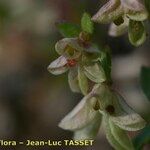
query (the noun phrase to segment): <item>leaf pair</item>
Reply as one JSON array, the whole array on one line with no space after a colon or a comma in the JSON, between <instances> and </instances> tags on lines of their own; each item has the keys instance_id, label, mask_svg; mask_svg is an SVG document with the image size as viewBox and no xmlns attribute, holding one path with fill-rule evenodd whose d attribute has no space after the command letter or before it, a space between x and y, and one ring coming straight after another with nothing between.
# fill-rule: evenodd
<instances>
[{"instance_id":1,"label":"leaf pair","mask_svg":"<svg viewBox=\"0 0 150 150\"><path fill-rule=\"evenodd\" d=\"M57 24L57 27L62 35L65 37L70 38L74 37L78 37L82 29L83 32L89 33L87 34L92 34L94 30L94 26L92 20L91 22L91 17L88 13L84 13L81 20L81 27L75 24L64 22L62 22Z\"/></svg>"}]
</instances>

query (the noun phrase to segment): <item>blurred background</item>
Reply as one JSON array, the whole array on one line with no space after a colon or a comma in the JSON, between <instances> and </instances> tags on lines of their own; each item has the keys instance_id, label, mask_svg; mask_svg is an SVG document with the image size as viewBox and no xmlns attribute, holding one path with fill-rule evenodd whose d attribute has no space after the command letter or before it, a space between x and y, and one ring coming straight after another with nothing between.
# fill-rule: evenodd
<instances>
[{"instance_id":1,"label":"blurred background","mask_svg":"<svg viewBox=\"0 0 150 150\"><path fill-rule=\"evenodd\" d=\"M62 38L55 26L56 22L65 20L69 22L80 24L80 20L82 13L86 11L93 15L107 0L25 0L0 0L0 83L0 139L24 140L28 139L39 140L49 139L53 140L70 139L73 133L60 129L57 125L62 118L79 102L83 95L72 93L68 86L66 73L60 76L54 76L48 73L47 67L51 61L58 57L58 56L54 49L55 42ZM108 36L108 25L95 24L95 40L100 45L109 45L112 50L113 59L112 74L114 82L114 88L118 90L123 95L130 106L131 106L149 122L150 120L150 104L147 100L141 89L139 78L141 66L150 66L150 37L148 37L147 41L143 46L136 48L131 46L126 35L119 38L112 38ZM109 150L113 149L109 145L101 127L101 129L92 147L82 147L84 148L68 147L63 148L55 147L42 147L30 148L33 149L45 150L52 149L64 149L68 150L72 149L99 150ZM22 146L13 149L22 150L30 149ZM148 24L146 29L150 31ZM146 145L145 150L150 148Z\"/></svg>"}]
</instances>

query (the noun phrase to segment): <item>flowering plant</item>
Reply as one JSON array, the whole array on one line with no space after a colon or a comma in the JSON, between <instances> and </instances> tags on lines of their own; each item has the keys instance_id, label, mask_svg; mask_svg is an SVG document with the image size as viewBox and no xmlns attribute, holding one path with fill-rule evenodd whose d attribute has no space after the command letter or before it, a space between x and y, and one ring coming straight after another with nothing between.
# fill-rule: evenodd
<instances>
[{"instance_id":1,"label":"flowering plant","mask_svg":"<svg viewBox=\"0 0 150 150\"><path fill-rule=\"evenodd\" d=\"M55 48L56 51L60 56L48 66L48 71L54 75L58 75L64 73L68 70L68 79L69 85L72 91L82 93L84 96L77 106L59 123L59 127L60 127L66 130L70 130L74 132L74 139L92 139L96 137L102 121L104 121L105 125L105 130L106 136L110 144L117 150L134 150L133 144L130 138L127 133L127 131L136 131L141 129L145 127L146 121L127 104L125 100L118 92L114 90L112 86L111 71L111 56L110 49L107 47L100 49L97 45L92 42L91 38L94 28L92 20L99 23L112 23L109 31L109 35L116 36L123 34L128 29L129 39L131 43L136 46L143 44L146 39L146 33L143 21L145 21L148 17L148 12L145 7L143 3L139 0L109 0L98 12L98 13L91 18L90 14L85 13L81 20L81 31L80 27L67 23L63 23L58 25L59 30L63 34L64 38L56 43Z\"/></svg>"}]
</instances>

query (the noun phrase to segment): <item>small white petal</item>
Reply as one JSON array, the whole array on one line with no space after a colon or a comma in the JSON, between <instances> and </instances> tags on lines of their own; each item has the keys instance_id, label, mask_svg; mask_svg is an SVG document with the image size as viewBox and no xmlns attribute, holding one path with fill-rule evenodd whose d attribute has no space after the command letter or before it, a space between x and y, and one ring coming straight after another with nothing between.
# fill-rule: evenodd
<instances>
[{"instance_id":1,"label":"small white petal","mask_svg":"<svg viewBox=\"0 0 150 150\"><path fill-rule=\"evenodd\" d=\"M96 99L92 97L91 93L89 94L83 98L79 104L62 120L59 125L59 127L60 127L66 130L70 130L75 131L73 130L78 130L88 125L95 117L97 113L98 112L93 109L93 106L96 101Z\"/></svg>"},{"instance_id":2,"label":"small white petal","mask_svg":"<svg viewBox=\"0 0 150 150\"><path fill-rule=\"evenodd\" d=\"M121 36L122 35L128 31L129 18L128 20L128 18L124 18L124 23L118 26L113 23L110 25L109 32L108 32L110 36L115 37Z\"/></svg>"},{"instance_id":3,"label":"small white petal","mask_svg":"<svg viewBox=\"0 0 150 150\"><path fill-rule=\"evenodd\" d=\"M122 6L131 10L140 11L145 9L145 8L141 0L121 0L121 4L124 5Z\"/></svg>"},{"instance_id":4,"label":"small white petal","mask_svg":"<svg viewBox=\"0 0 150 150\"><path fill-rule=\"evenodd\" d=\"M137 21L143 21L147 19L148 18L148 14L144 5L141 0L121 0L121 2L123 6L125 13L130 19Z\"/></svg>"},{"instance_id":5,"label":"small white petal","mask_svg":"<svg viewBox=\"0 0 150 150\"><path fill-rule=\"evenodd\" d=\"M61 55L64 54L65 50L66 47L69 46L78 51L83 51L83 48L80 46L77 38L65 38L57 42L55 46L55 51L56 49L57 53Z\"/></svg>"},{"instance_id":6,"label":"small white petal","mask_svg":"<svg viewBox=\"0 0 150 150\"><path fill-rule=\"evenodd\" d=\"M98 133L100 127L101 121L102 116L100 115L102 114L98 113L97 114L95 117L88 125L81 129L74 132L74 139L77 140L83 140L94 139Z\"/></svg>"},{"instance_id":7,"label":"small white petal","mask_svg":"<svg viewBox=\"0 0 150 150\"><path fill-rule=\"evenodd\" d=\"M124 14L120 1L121 0L109 0L92 18L93 21L100 23L109 23L115 20Z\"/></svg>"},{"instance_id":8,"label":"small white petal","mask_svg":"<svg viewBox=\"0 0 150 150\"><path fill-rule=\"evenodd\" d=\"M68 69L67 65L66 67L67 62L66 58L64 56L60 56L59 58L54 61L49 65L47 69L48 69L49 72L55 75L58 75L63 73L67 71Z\"/></svg>"},{"instance_id":9,"label":"small white petal","mask_svg":"<svg viewBox=\"0 0 150 150\"><path fill-rule=\"evenodd\" d=\"M121 128L129 131L136 131L141 129L145 127L146 123L144 119L138 114L128 106L124 99L118 94L116 92L116 96L118 97L119 104L122 109L122 114L115 116L111 116L111 120L115 123Z\"/></svg>"}]
</instances>

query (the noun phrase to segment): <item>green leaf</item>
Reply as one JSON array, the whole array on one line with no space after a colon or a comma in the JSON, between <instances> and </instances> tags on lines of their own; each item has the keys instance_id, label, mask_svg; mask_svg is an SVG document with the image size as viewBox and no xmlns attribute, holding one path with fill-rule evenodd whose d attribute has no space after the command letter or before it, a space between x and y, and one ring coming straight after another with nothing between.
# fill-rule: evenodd
<instances>
[{"instance_id":1,"label":"green leaf","mask_svg":"<svg viewBox=\"0 0 150 150\"><path fill-rule=\"evenodd\" d=\"M81 91L84 95L87 95L89 87L88 84L88 80L85 74L84 75L84 71L82 67L80 65L78 68L78 78L79 84Z\"/></svg>"},{"instance_id":2,"label":"green leaf","mask_svg":"<svg viewBox=\"0 0 150 150\"><path fill-rule=\"evenodd\" d=\"M129 39L132 45L136 46L136 47L141 45L145 42L146 38L146 33L145 28L143 22L130 20L129 23L129 29L128 33Z\"/></svg>"},{"instance_id":3,"label":"green leaf","mask_svg":"<svg viewBox=\"0 0 150 150\"><path fill-rule=\"evenodd\" d=\"M149 14L150 16L150 0L145 0L145 7L146 7Z\"/></svg>"},{"instance_id":4,"label":"green leaf","mask_svg":"<svg viewBox=\"0 0 150 150\"><path fill-rule=\"evenodd\" d=\"M91 22L91 17L88 13L84 13L82 19L81 20L81 24L82 30L90 34L92 34L94 29L94 26L92 20Z\"/></svg>"},{"instance_id":5,"label":"green leaf","mask_svg":"<svg viewBox=\"0 0 150 150\"><path fill-rule=\"evenodd\" d=\"M103 69L104 69L106 77L108 82L111 82L111 53L109 48L106 48L105 50L101 52L101 54L100 61Z\"/></svg>"},{"instance_id":6,"label":"green leaf","mask_svg":"<svg viewBox=\"0 0 150 150\"><path fill-rule=\"evenodd\" d=\"M63 22L65 23L59 23L57 24L57 28L58 28L60 32L64 37L69 37L67 38L74 37L78 37L80 32L81 31L80 26L79 26L75 24L69 23Z\"/></svg>"},{"instance_id":7,"label":"green leaf","mask_svg":"<svg viewBox=\"0 0 150 150\"><path fill-rule=\"evenodd\" d=\"M144 92L148 99L149 101L150 99L150 68L146 67L142 67L141 72L140 79L141 77L141 85Z\"/></svg>"},{"instance_id":8,"label":"green leaf","mask_svg":"<svg viewBox=\"0 0 150 150\"><path fill-rule=\"evenodd\" d=\"M144 128L139 135L138 135L133 139L133 143L135 147L136 150L142 150L144 145L145 145L150 143L150 126L148 126Z\"/></svg>"}]
</instances>

